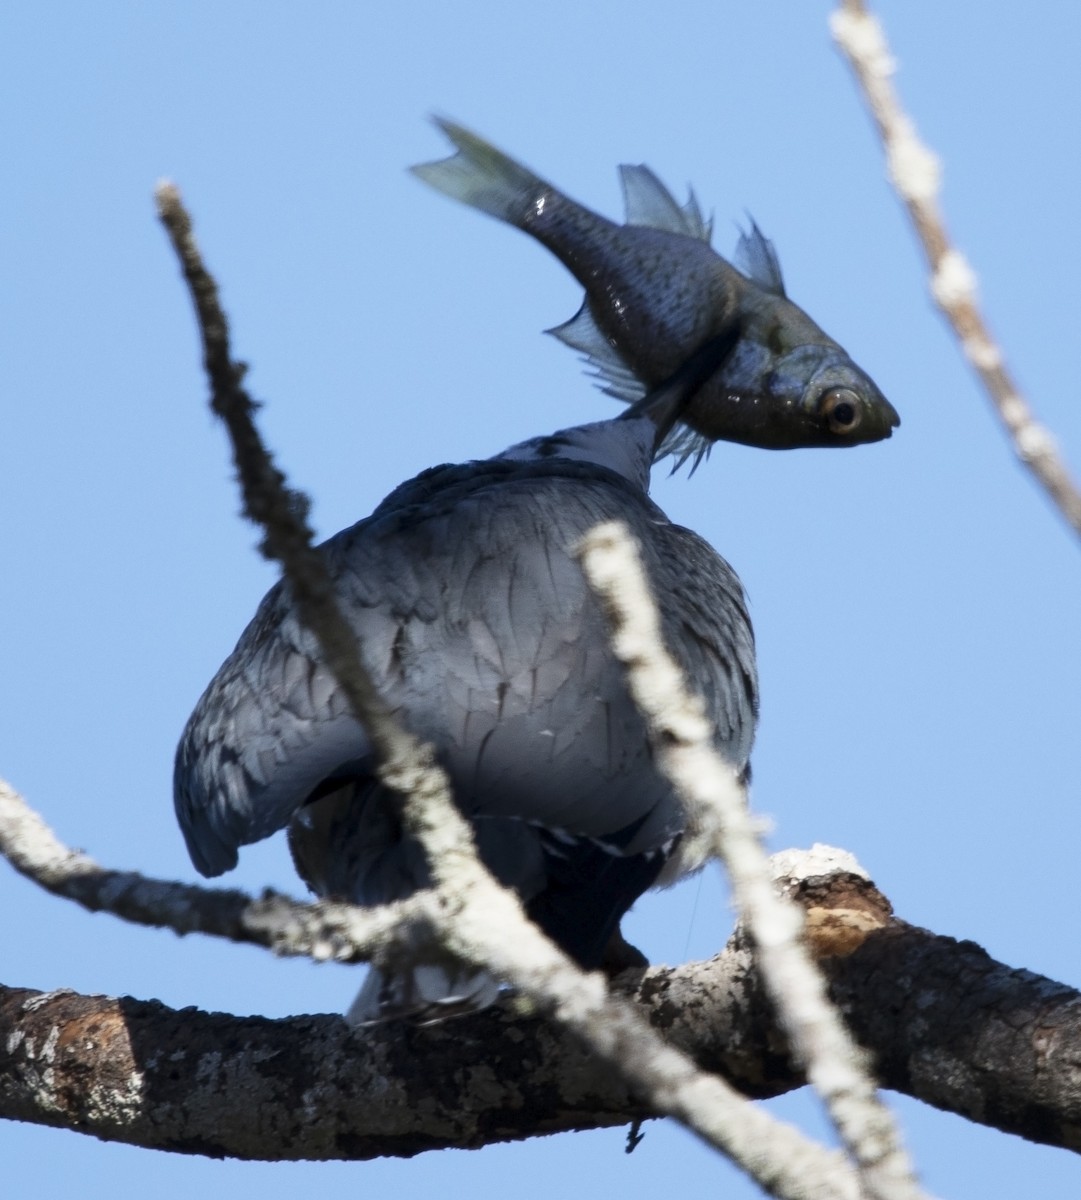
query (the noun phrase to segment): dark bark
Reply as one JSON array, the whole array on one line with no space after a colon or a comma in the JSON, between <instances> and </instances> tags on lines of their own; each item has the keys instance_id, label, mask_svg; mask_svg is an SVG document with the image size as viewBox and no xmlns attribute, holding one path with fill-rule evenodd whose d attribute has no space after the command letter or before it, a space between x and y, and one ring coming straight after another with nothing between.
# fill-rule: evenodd
<instances>
[{"instance_id":1,"label":"dark bark","mask_svg":"<svg viewBox=\"0 0 1081 1200\"><path fill-rule=\"evenodd\" d=\"M881 1084L982 1123L1040 1142L1081 1151L1081 996L1076 990L1024 970L1004 968L973 942L937 937L897 922L871 937L852 958L830 972L834 994L859 1040L875 1051Z\"/></svg>"}]
</instances>

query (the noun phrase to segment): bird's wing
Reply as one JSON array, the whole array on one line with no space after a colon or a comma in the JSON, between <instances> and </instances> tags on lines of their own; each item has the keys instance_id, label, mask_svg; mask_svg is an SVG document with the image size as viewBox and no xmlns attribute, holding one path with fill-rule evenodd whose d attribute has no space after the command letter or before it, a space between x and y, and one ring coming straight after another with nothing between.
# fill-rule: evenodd
<instances>
[{"instance_id":1,"label":"bird's wing","mask_svg":"<svg viewBox=\"0 0 1081 1200\"><path fill-rule=\"evenodd\" d=\"M609 648L604 621L572 551L586 531L600 521L621 517L642 542L656 589L677 601L677 617L666 617L666 634L684 668L695 672L702 644L713 654L702 690L723 718L721 739L738 759L751 736L744 701L728 694L743 654L740 619L716 614L718 580L741 603L738 581L703 541L670 525L644 494L613 473L582 463L515 463L493 461L431 471L399 489L369 518L326 542L323 549L365 661L385 701L415 734L434 743L452 778L459 804L469 816L516 819L613 843L634 853L662 846L681 830L681 813L651 763L644 727ZM194 862L203 873L217 874L235 865L237 848L281 829L326 779L364 773L368 742L280 585L273 589L195 710L178 749L175 779L176 810ZM690 560L697 579L684 578Z\"/></svg>"},{"instance_id":2,"label":"bird's wing","mask_svg":"<svg viewBox=\"0 0 1081 1200\"><path fill-rule=\"evenodd\" d=\"M667 647L682 670L690 690L701 696L713 725L717 749L741 772L749 760L758 711L758 689L754 637L741 582L727 562L698 533L676 524L668 524L659 529L652 545L659 561L650 568L651 578L667 581L666 589L656 589L661 602L662 628Z\"/></svg>"},{"instance_id":3,"label":"bird's wing","mask_svg":"<svg viewBox=\"0 0 1081 1200\"><path fill-rule=\"evenodd\" d=\"M250 625L199 701L179 743L174 770L174 801L179 822L194 864L205 875L217 875L236 865L238 846L265 838L285 825L312 789L344 762L363 757L369 750L364 732L352 716L334 678L318 660L312 636L300 626L281 583L268 594Z\"/></svg>"}]
</instances>

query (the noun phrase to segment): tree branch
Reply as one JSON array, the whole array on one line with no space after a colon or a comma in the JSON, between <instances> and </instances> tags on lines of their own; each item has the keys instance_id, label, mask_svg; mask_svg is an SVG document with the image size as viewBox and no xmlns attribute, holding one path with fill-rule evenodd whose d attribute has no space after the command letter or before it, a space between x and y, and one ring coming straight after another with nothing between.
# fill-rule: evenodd
<instances>
[{"instance_id":1,"label":"tree branch","mask_svg":"<svg viewBox=\"0 0 1081 1200\"><path fill-rule=\"evenodd\" d=\"M853 70L886 151L890 181L908 210L931 271L930 293L952 327L963 352L979 378L1020 460L1035 476L1075 532L1081 534L1081 495L1047 428L1038 422L1008 369L1003 352L987 326L977 303L977 277L962 253L951 243L938 203L941 168L937 158L918 137L914 123L903 108L891 80L896 68L880 22L867 10L864 0L844 0L831 19L832 34Z\"/></svg>"},{"instance_id":2,"label":"tree branch","mask_svg":"<svg viewBox=\"0 0 1081 1200\"><path fill-rule=\"evenodd\" d=\"M171 1010L155 1002L0 988L0 1117L58 1126L140 1146L216 1156L274 1159L364 1159L453 1146L470 1147L557 1131L615 1126L659 1112L559 1022L519 1017L509 1006L428 1028L386 1027L357 1033L336 1015L275 1020ZM863 877L841 869L785 881L806 914L808 935L830 978L832 995L875 1060L882 1084L1001 1130L1076 1151L1081 1150L1081 1075L1073 1048L1081 1043L1081 993L997 963L976 945L931 934L889 917L886 900ZM723 1074L752 1096L774 1095L804 1082L787 1056L745 939L737 938L711 962L627 973L619 982L642 1018L703 1069ZM799 856L809 870L821 870L820 859Z\"/></svg>"},{"instance_id":3,"label":"tree branch","mask_svg":"<svg viewBox=\"0 0 1081 1200\"><path fill-rule=\"evenodd\" d=\"M0 779L0 852L20 873L53 894L71 900L92 912L105 911L133 923L172 930L181 935L196 932L268 948L280 955L310 957L318 961L332 959L346 963L367 961L396 937L400 941L405 922L414 927L414 937L434 939L438 900L432 891L422 891L407 900L367 910L336 902L304 903L268 889L257 899L237 890L201 887L150 878L136 872L104 868L87 855L63 844L44 821L9 784Z\"/></svg>"}]
</instances>

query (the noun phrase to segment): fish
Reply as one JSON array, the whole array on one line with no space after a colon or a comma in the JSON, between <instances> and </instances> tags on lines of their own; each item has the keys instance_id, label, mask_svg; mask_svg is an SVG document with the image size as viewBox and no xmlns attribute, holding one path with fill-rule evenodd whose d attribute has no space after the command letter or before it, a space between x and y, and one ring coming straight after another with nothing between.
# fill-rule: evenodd
<instances>
[{"instance_id":1,"label":"fish","mask_svg":"<svg viewBox=\"0 0 1081 1200\"><path fill-rule=\"evenodd\" d=\"M740 236L733 265L711 247L712 221L705 219L692 190L683 206L645 164L619 167L626 207L626 223L620 225L584 207L465 127L438 116L433 120L457 150L451 157L410 167L412 173L438 191L526 232L551 251L586 289L583 304L573 319L546 331L585 356L607 394L632 404L667 378L700 347L729 328L739 330L736 349L698 393L660 451L697 466L717 439L768 449L859 445L889 438L901 419L868 374L787 295L776 250L754 222Z\"/></svg>"}]
</instances>

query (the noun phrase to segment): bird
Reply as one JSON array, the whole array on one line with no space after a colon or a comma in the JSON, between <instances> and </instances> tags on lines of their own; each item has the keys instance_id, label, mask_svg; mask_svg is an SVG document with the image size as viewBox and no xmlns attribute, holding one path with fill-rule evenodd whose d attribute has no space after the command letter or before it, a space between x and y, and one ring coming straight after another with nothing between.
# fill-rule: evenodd
<instances>
[{"instance_id":1,"label":"bird","mask_svg":"<svg viewBox=\"0 0 1081 1200\"><path fill-rule=\"evenodd\" d=\"M325 541L320 548L364 662L387 706L414 735L431 743L454 788L455 803L471 824L480 858L499 881L516 891L532 921L584 970L643 960L621 940L620 921L641 894L700 868L707 857L680 800L654 763L646 729L612 649L602 608L586 581L574 548L593 526L616 518L634 535L659 608L666 647L704 703L717 751L746 779L759 709L754 637L742 585L731 566L698 534L670 520L648 496L652 460L695 392L733 350L739 333L730 329L703 346L664 383L617 417L526 440L486 459L430 468L393 490L369 516ZM404 899L431 883L425 855L401 825L398 800L380 784L370 742L298 615L285 580L270 591L194 709L178 745L174 770L174 808L193 863L207 877L235 867L239 848L285 828L297 873L317 895L368 906ZM346 1017L357 1026L403 1017L422 1024L481 1009L497 1001L502 985L486 971L444 960L374 964Z\"/></svg>"}]
</instances>

